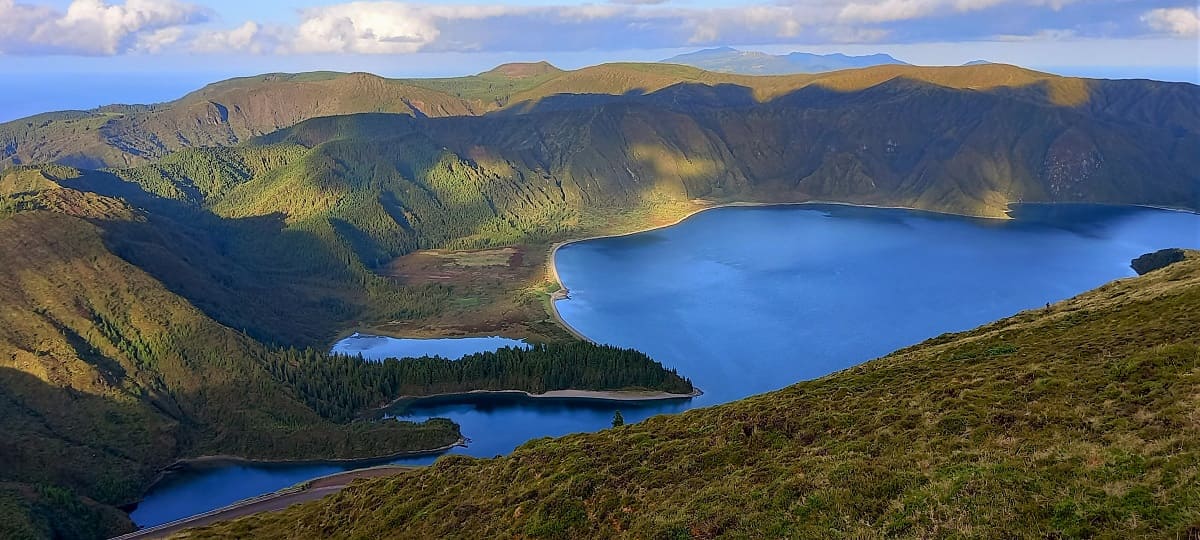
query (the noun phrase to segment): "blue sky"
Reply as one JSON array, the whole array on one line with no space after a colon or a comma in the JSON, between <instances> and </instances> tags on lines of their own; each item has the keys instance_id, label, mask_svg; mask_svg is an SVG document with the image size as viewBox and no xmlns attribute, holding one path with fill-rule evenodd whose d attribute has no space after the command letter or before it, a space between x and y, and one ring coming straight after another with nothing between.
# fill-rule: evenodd
<instances>
[{"instance_id":1,"label":"blue sky","mask_svg":"<svg viewBox=\"0 0 1200 540\"><path fill-rule=\"evenodd\" d=\"M546 59L567 68L613 60L656 60L681 52L723 44L773 52L804 51L861 53L886 52L912 63L950 65L980 58L1081 74L1197 79L1199 17L1195 0L600 0L584 3L544 0L420 2L303 0L286 2L251 0L0 0L0 61L13 73L127 72L220 75L325 69L372 71L391 76L455 75L478 72L500 62Z\"/></svg>"}]
</instances>

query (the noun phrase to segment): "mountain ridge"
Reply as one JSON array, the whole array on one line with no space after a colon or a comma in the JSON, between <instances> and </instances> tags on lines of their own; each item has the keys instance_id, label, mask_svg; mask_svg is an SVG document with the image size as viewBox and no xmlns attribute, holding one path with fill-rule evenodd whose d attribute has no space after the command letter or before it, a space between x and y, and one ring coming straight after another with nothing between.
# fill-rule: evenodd
<instances>
[{"instance_id":1,"label":"mountain ridge","mask_svg":"<svg viewBox=\"0 0 1200 540\"><path fill-rule=\"evenodd\" d=\"M1200 208L1200 86L1066 78L1003 65L944 68L881 66L817 75L754 77L651 64L612 64L565 72L534 64L464 78L393 81L362 73L270 74L215 83L173 103L48 114L0 125L0 243L5 281L16 285L0 291L0 344L17 353L0 359L0 382L16 400L1 401L6 432L38 442L0 461L21 464L16 489L0 489L0 511L36 518L42 531L62 520L37 514L48 500L70 500L74 509L128 501L165 456L200 451L358 455L455 435L446 424L404 427L338 423L380 398L385 386L358 387L313 350L346 328L377 325L442 334L500 333L546 341L570 339L544 310L551 291L543 266L550 243L582 235L632 230L719 202L799 202L818 199L1000 217L1013 202L1092 202ZM386 270L423 250L469 250L512 246L521 257L476 281L413 280ZM71 527L110 526L112 515L100 508L85 522ZM40 494L30 486L43 483L69 486L77 492ZM58 466L47 455L75 456ZM54 403L85 404L65 412ZM411 427L420 437L399 437Z\"/></svg>"},{"instance_id":2,"label":"mountain ridge","mask_svg":"<svg viewBox=\"0 0 1200 540\"><path fill-rule=\"evenodd\" d=\"M1185 104L1196 94L1196 85L1122 81L1085 80L1046 74L1000 64L938 68L910 66L880 66L815 75L751 76L707 72L694 68L656 64L604 64L571 71L546 70L536 75L516 78L488 73L449 79L387 79L363 73L272 74L218 81L172 102L145 106L108 106L93 110L50 113L0 124L0 167L55 162L87 168L139 165L183 148L201 146L231 146L314 117L367 112L387 112L427 117L476 116L490 112L525 108L551 97L574 94L632 95L651 93L679 83L744 86L761 102L813 85L842 91L861 90L901 76L956 88L1001 92L1062 105L1095 107L1096 100L1121 102L1109 112L1130 110L1153 113L1157 119L1181 117L1180 125L1194 123L1198 115ZM1147 99L1156 106L1171 105L1172 111L1148 111Z\"/></svg>"}]
</instances>

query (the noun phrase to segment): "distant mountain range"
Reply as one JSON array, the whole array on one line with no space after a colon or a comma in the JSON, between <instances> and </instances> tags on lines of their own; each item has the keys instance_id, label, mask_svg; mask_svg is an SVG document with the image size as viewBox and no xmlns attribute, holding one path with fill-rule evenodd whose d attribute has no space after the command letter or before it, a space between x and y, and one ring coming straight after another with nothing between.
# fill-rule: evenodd
<instances>
[{"instance_id":1,"label":"distant mountain range","mask_svg":"<svg viewBox=\"0 0 1200 540\"><path fill-rule=\"evenodd\" d=\"M688 65L715 72L760 75L777 75L807 73L816 73L889 64L909 65L887 54L878 54L853 56L837 53L823 55L800 52L779 55L775 55L754 51L743 51L728 47L719 47L679 55L663 60L663 63Z\"/></svg>"}]
</instances>

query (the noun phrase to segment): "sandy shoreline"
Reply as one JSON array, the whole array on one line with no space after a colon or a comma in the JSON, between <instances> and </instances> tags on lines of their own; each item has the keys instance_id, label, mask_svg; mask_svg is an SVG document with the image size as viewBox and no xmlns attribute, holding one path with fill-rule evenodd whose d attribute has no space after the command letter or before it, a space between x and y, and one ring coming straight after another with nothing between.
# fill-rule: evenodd
<instances>
[{"instance_id":1,"label":"sandy shoreline","mask_svg":"<svg viewBox=\"0 0 1200 540\"><path fill-rule=\"evenodd\" d=\"M468 440L461 437L452 444L430 449L406 451L372 457L358 458L338 458L294 460L253 459L230 455L213 455L179 459L162 470L146 492L151 491L153 487L171 474L187 470L235 465L283 466L306 465L363 465L379 462L384 462L407 457L416 457L441 454L459 446L466 446Z\"/></svg>"},{"instance_id":2,"label":"sandy shoreline","mask_svg":"<svg viewBox=\"0 0 1200 540\"><path fill-rule=\"evenodd\" d=\"M563 390L552 390L540 394L536 394L521 390L476 390L461 392L455 392L418 396L403 396L394 401L391 405L407 401L416 402L432 399L462 397L474 397L491 395L500 396L515 396L532 399L570 400L593 401L628 402L662 401L688 399L700 396L704 393L697 387L692 392L685 394L680 394L649 390L623 390L601 391L567 389Z\"/></svg>"},{"instance_id":3,"label":"sandy shoreline","mask_svg":"<svg viewBox=\"0 0 1200 540\"><path fill-rule=\"evenodd\" d=\"M253 514L283 510L295 504L317 500L338 492L355 480L384 477L403 473L416 468L407 466L384 465L375 467L345 471L311 479L294 486L241 500L219 508L158 525L144 528L115 538L112 540L129 540L167 537L185 529L204 526Z\"/></svg>"}]
</instances>

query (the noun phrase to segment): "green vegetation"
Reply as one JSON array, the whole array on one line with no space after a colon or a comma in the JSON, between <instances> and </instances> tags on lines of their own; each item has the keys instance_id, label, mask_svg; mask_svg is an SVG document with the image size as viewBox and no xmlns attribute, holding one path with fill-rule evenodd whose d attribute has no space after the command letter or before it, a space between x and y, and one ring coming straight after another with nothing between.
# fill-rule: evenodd
<instances>
[{"instance_id":1,"label":"green vegetation","mask_svg":"<svg viewBox=\"0 0 1200 540\"><path fill-rule=\"evenodd\" d=\"M314 350L294 350L272 359L267 368L279 379L295 387L313 409L330 418L348 420L367 408L381 406L401 396L421 396L477 390L521 390L536 394L554 390L614 390L635 389L687 394L694 390L690 382L639 351L595 344L585 341L576 341L568 343L536 344L527 349L505 347L497 351L472 354L457 360L429 357L373 362L350 356L326 355Z\"/></svg>"},{"instance_id":2,"label":"green vegetation","mask_svg":"<svg viewBox=\"0 0 1200 540\"><path fill-rule=\"evenodd\" d=\"M1185 260L1185 253L1182 249L1172 248L1167 248L1151 253L1145 254L1133 260L1131 266L1139 275L1143 275L1181 261Z\"/></svg>"},{"instance_id":3,"label":"green vegetation","mask_svg":"<svg viewBox=\"0 0 1200 540\"><path fill-rule=\"evenodd\" d=\"M524 64L506 64L484 73L466 77L414 79L403 79L404 83L429 89L495 107L502 107L508 103L508 97L523 92L529 91L546 82L560 76L563 72L546 62Z\"/></svg>"},{"instance_id":4,"label":"green vegetation","mask_svg":"<svg viewBox=\"0 0 1200 540\"><path fill-rule=\"evenodd\" d=\"M1200 318L1200 254L1191 252L1185 261L1138 278L1118 281L1045 309L1032 310L964 333L944 335L839 373L733 403L653 419L604 431L529 442L508 456L491 460L448 455L426 470L355 485L328 499L184 533L188 538L412 538L445 537L610 538L1020 537L1191 538L1200 526Z\"/></svg>"},{"instance_id":5,"label":"green vegetation","mask_svg":"<svg viewBox=\"0 0 1200 540\"><path fill-rule=\"evenodd\" d=\"M387 79L363 73L333 73L269 74L217 82L172 102L146 106L109 106L87 111L49 113L0 124L0 168L53 161L85 168L116 167L145 164L184 148L204 146L233 146L312 118L372 112L394 113L433 118L528 111L568 94L585 95L575 102L594 106L597 97L655 93L682 84L745 89L730 95L770 104L792 94L810 92L810 104L821 109L826 91L858 93L899 77L935 86L994 94L1040 104L1052 104L1091 116L1196 133L1196 89L1194 85L1131 81L1084 80L1057 76L999 64L939 68L884 66L811 75L760 77L708 72L680 65L620 63L563 71L544 63L507 65L475 76L441 79ZM673 103L687 107L706 105L691 99ZM740 106L748 104L740 100L725 105ZM858 145L835 145L846 150ZM1191 151L1182 146L1170 152Z\"/></svg>"},{"instance_id":6,"label":"green vegetation","mask_svg":"<svg viewBox=\"0 0 1200 540\"><path fill-rule=\"evenodd\" d=\"M127 517L117 509L79 498L69 491L61 488L43 485L35 486L0 482L0 537L11 540L31 540L39 538L103 538L118 530L127 530L132 528Z\"/></svg>"},{"instance_id":7,"label":"green vegetation","mask_svg":"<svg viewBox=\"0 0 1200 540\"><path fill-rule=\"evenodd\" d=\"M460 438L457 426L448 421L411 422L354 420L363 409L381 405L404 392L450 387L465 389L488 374L517 389L640 385L663 388L688 384L641 354L583 344L567 344L481 356L462 365L432 359L374 364L281 348L274 343L309 343L336 330L330 327L356 315L417 316L451 297L450 286L401 287L366 270L354 257L338 258L335 244L328 248L279 223L226 219L147 193L109 173L54 167L10 170L0 175L0 200L18 201L0 223L0 336L0 431L18 444L0 445L0 482L14 486L0 498L0 518L21 528L11 535L53 536L65 527L85 537L116 533L129 527L127 520L111 520L112 506L135 501L162 469L178 459L206 455L231 455L259 459L364 458L447 446ZM73 521L53 517L70 508L92 508ZM65 187L85 185L108 195ZM316 321L291 321L310 312ZM623 368L609 376L595 370Z\"/></svg>"},{"instance_id":8,"label":"green vegetation","mask_svg":"<svg viewBox=\"0 0 1200 540\"><path fill-rule=\"evenodd\" d=\"M56 527L38 485L66 489L82 504L116 505L136 498L160 468L181 457L219 453L261 458L358 457L440 446L459 437L450 424L349 421L397 392L462 389L488 377L533 391L571 386L691 387L640 355L565 344L554 352L588 360L574 373L544 352L529 353L498 370L485 360L452 365L440 360L364 365L299 351L325 345L341 330L362 325L474 334L512 329L511 335L565 342L565 334L543 311L549 284L542 265L549 244L572 236L623 231L670 221L708 202L829 200L909 206L980 215L1001 215L1010 201L1080 201L1171 205L1194 204L1194 170L1200 170L1200 102L1195 85L1070 79L1004 66L953 68L883 67L813 76L754 78L665 65L613 64L566 72L542 65L517 65L458 80L398 81L361 74L275 74L218 82L171 103L46 114L0 125L0 332L0 428L21 445L0 445L0 481L16 485L0 503L27 532ZM482 248L514 246L513 252L472 267L445 256L454 273L432 265L417 273L388 272L421 250ZM1016 338L953 351L959 362L1014 362L1038 351ZM568 531L581 515L573 505L563 520L529 523L528 534ZM951 419L939 428L950 433L974 424ZM92 525L62 523L79 532Z\"/></svg>"},{"instance_id":9,"label":"green vegetation","mask_svg":"<svg viewBox=\"0 0 1200 540\"><path fill-rule=\"evenodd\" d=\"M865 90L845 91L804 86L805 94L757 105L736 88L684 85L602 106L589 96L557 96L533 117L505 115L419 119L399 114L370 114L316 118L233 148L192 148L150 165L122 169L49 173L75 189L124 198L149 211L148 221L105 228L114 251L155 276L219 322L262 340L289 346L308 346L356 323L394 323L407 330L450 313L467 323L451 329L472 333L508 330L545 339L556 335L537 326L540 300L523 294L546 286L537 269L500 283L463 283L452 280L403 283L377 275L397 258L423 249L470 249L517 245L540 247L573 236L631 230L652 221L645 216L677 217L698 206L693 200L785 202L816 199L908 206L978 215L1002 216L1011 201L1080 201L1177 205L1194 202L1191 171L1200 168L1200 128L1183 109L1169 120L1149 112L1125 119L1151 96L1120 110L1064 108L1020 92L969 92L910 80L886 79L910 67L854 71L888 81ZM696 69L614 64L562 75L538 87L589 77L701 76ZM979 80L992 69L1033 81L1050 76L985 65L984 69L916 70L911 73L934 82L989 87ZM1186 85L1162 87L1163 95L1190 91ZM929 134L947 134L955 143L935 144ZM858 114L864 103L872 103L872 115ZM522 323L504 319L519 310ZM859 79L835 79L853 87ZM6 212L23 203L14 198Z\"/></svg>"},{"instance_id":10,"label":"green vegetation","mask_svg":"<svg viewBox=\"0 0 1200 540\"><path fill-rule=\"evenodd\" d=\"M266 367L279 352L213 321L144 272L107 251L98 228L74 216L35 210L0 219L0 277L7 286L0 290L0 372L0 429L13 444L0 445L0 481L30 486L50 486L112 506L135 501L163 467L180 458L212 454L230 454L259 459L304 459L368 457L443 446L459 439L458 427L448 422L334 422L309 409L290 385L274 378ZM27 506L38 513L46 504L30 502Z\"/></svg>"}]
</instances>

